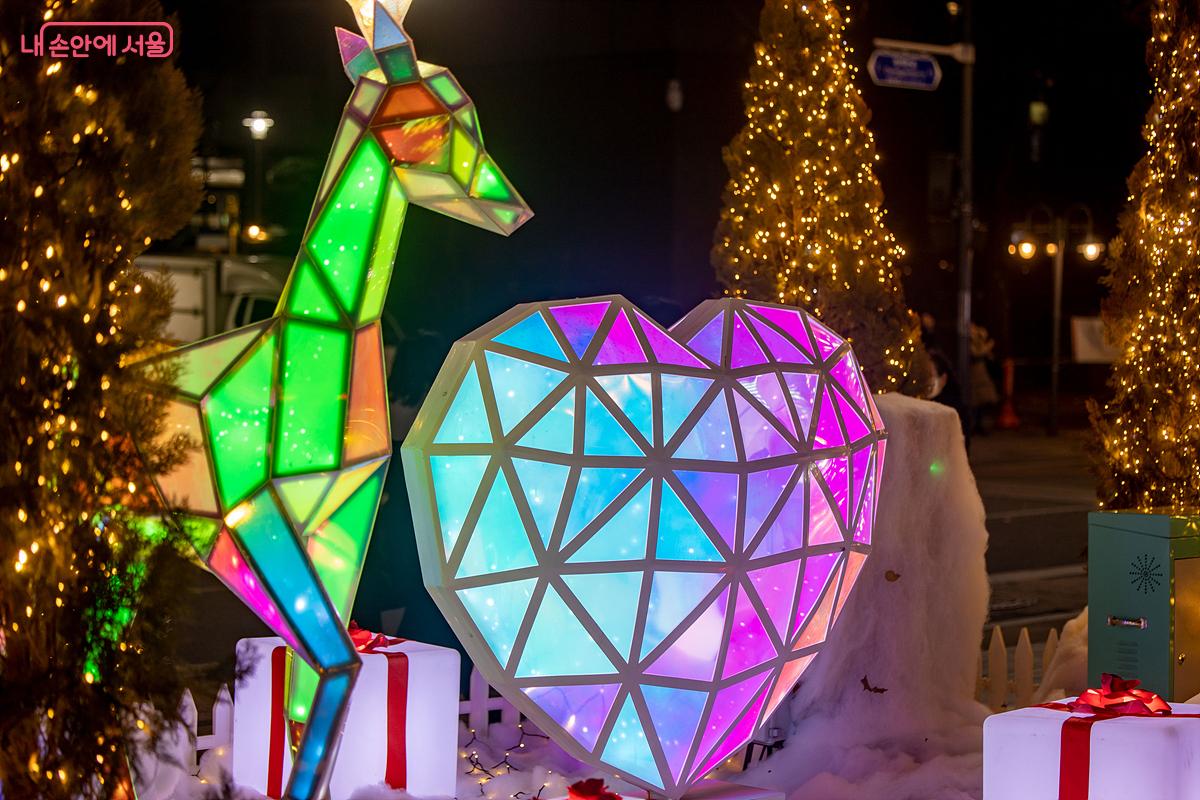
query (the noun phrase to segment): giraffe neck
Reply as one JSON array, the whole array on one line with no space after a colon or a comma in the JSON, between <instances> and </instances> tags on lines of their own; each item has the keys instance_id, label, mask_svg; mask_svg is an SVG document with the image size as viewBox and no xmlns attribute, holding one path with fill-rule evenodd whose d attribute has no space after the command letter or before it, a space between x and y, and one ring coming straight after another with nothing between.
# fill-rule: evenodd
<instances>
[{"instance_id":1,"label":"giraffe neck","mask_svg":"<svg viewBox=\"0 0 1200 800\"><path fill-rule=\"evenodd\" d=\"M355 326L378 319L389 283L408 202L387 158L372 134L364 130L347 109L328 160L302 244L277 313L293 318Z\"/></svg>"}]
</instances>

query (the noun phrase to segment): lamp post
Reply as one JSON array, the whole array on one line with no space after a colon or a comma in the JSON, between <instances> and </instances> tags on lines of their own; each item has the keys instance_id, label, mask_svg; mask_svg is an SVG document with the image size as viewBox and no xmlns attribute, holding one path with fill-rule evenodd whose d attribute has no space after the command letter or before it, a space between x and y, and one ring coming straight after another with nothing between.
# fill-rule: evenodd
<instances>
[{"instance_id":1,"label":"lamp post","mask_svg":"<svg viewBox=\"0 0 1200 800\"><path fill-rule=\"evenodd\" d=\"M243 119L242 123L249 131L252 141L255 178L254 202L252 206L253 214L253 222L261 227L263 220L262 197L264 193L264 144L270 130L274 125L274 121L264 110L254 110L249 117Z\"/></svg>"},{"instance_id":2,"label":"lamp post","mask_svg":"<svg viewBox=\"0 0 1200 800\"><path fill-rule=\"evenodd\" d=\"M1063 277L1069 236L1074 230L1083 234L1076 249L1086 261L1095 262L1104 253L1104 246L1094 234L1092 213L1086 205L1076 203L1070 206L1062 214L1056 213L1047 206L1040 205L1031 211L1023 226L1015 231L1008 249L1009 253L1027 261L1033 259L1041 249L1040 245L1043 241L1046 254L1053 259L1053 276L1051 354L1051 393L1047 427L1048 435L1058 435L1058 404L1061 357L1061 332ZM1082 216L1082 223L1072 221L1072 215ZM1035 221L1035 215L1040 214L1046 219L1041 222Z\"/></svg>"}]
</instances>

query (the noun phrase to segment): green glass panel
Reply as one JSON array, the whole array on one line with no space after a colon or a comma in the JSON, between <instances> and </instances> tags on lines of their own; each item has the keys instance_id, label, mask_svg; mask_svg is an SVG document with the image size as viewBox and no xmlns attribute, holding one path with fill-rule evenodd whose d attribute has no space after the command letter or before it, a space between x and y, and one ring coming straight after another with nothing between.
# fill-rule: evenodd
<instances>
[{"instance_id":1,"label":"green glass panel","mask_svg":"<svg viewBox=\"0 0 1200 800\"><path fill-rule=\"evenodd\" d=\"M485 155L480 161L476 175L472 195L483 199L499 202L515 202L516 198L503 175L489 156Z\"/></svg>"},{"instance_id":2,"label":"green glass panel","mask_svg":"<svg viewBox=\"0 0 1200 800\"><path fill-rule=\"evenodd\" d=\"M427 86L448 106L453 108L467 101L466 97L458 86L456 81L446 73L442 73L427 80Z\"/></svg>"},{"instance_id":3,"label":"green glass panel","mask_svg":"<svg viewBox=\"0 0 1200 800\"><path fill-rule=\"evenodd\" d=\"M302 660L293 655L290 659L291 669L289 678L288 715L291 720L302 723L306 723L314 701L319 682L319 675Z\"/></svg>"},{"instance_id":4,"label":"green glass panel","mask_svg":"<svg viewBox=\"0 0 1200 800\"><path fill-rule=\"evenodd\" d=\"M651 399L652 389L652 382L649 374L631 374L627 375L598 376L597 381L630 421L636 426L646 442L653 443L653 407Z\"/></svg>"},{"instance_id":5,"label":"green glass panel","mask_svg":"<svg viewBox=\"0 0 1200 800\"><path fill-rule=\"evenodd\" d=\"M203 560L212 552L213 546L222 526L221 521L208 518L185 515L178 515L176 519L184 535L192 546L199 558Z\"/></svg>"},{"instance_id":6,"label":"green glass panel","mask_svg":"<svg viewBox=\"0 0 1200 800\"><path fill-rule=\"evenodd\" d=\"M341 320L337 305L323 284L310 260L303 253L298 261L288 288L286 297L281 303L288 315L299 318L331 322L335 323Z\"/></svg>"},{"instance_id":7,"label":"green glass panel","mask_svg":"<svg viewBox=\"0 0 1200 800\"><path fill-rule=\"evenodd\" d=\"M310 559L327 594L343 623L348 623L371 535L383 485L384 468L381 468L360 486L351 496L308 541L307 548Z\"/></svg>"},{"instance_id":8,"label":"green glass panel","mask_svg":"<svg viewBox=\"0 0 1200 800\"><path fill-rule=\"evenodd\" d=\"M482 143L482 138L477 115L474 106L469 106L462 109L454 114L455 119L478 141Z\"/></svg>"},{"instance_id":9,"label":"green glass panel","mask_svg":"<svg viewBox=\"0 0 1200 800\"><path fill-rule=\"evenodd\" d=\"M355 91L351 99L351 104L359 113L368 118L372 116L379 101L383 96L386 85L370 80L360 80L356 85Z\"/></svg>"},{"instance_id":10,"label":"green glass panel","mask_svg":"<svg viewBox=\"0 0 1200 800\"><path fill-rule=\"evenodd\" d=\"M375 54L380 66L391 83L411 82L419 77L417 61L410 46L402 46L396 48L382 51Z\"/></svg>"},{"instance_id":11,"label":"green glass panel","mask_svg":"<svg viewBox=\"0 0 1200 800\"><path fill-rule=\"evenodd\" d=\"M275 439L275 474L286 475L325 469L335 469L339 466L343 440L351 335L350 331L288 320L284 325L282 353L279 374L280 387L279 406L280 413Z\"/></svg>"},{"instance_id":12,"label":"green glass panel","mask_svg":"<svg viewBox=\"0 0 1200 800\"><path fill-rule=\"evenodd\" d=\"M478 153L478 146L462 126L455 125L452 137L451 162L451 173L464 190L469 188L472 173Z\"/></svg>"},{"instance_id":13,"label":"green glass panel","mask_svg":"<svg viewBox=\"0 0 1200 800\"><path fill-rule=\"evenodd\" d=\"M343 119L335 138L320 185L317 195L318 199L325 197L339 174L364 128L365 127L347 114Z\"/></svg>"},{"instance_id":14,"label":"green glass panel","mask_svg":"<svg viewBox=\"0 0 1200 800\"><path fill-rule=\"evenodd\" d=\"M408 204L399 181L393 173L389 172L382 216L367 278L367 284L361 310L358 316L358 324L373 320L380 316L388 288Z\"/></svg>"},{"instance_id":15,"label":"green glass panel","mask_svg":"<svg viewBox=\"0 0 1200 800\"><path fill-rule=\"evenodd\" d=\"M368 46L344 66L347 74L352 81L356 81L364 75L379 67L373 50Z\"/></svg>"},{"instance_id":16,"label":"green glass panel","mask_svg":"<svg viewBox=\"0 0 1200 800\"><path fill-rule=\"evenodd\" d=\"M264 329L262 324L186 346L167 357L167 361L177 363L179 370L176 385L181 393L197 398L202 396L225 369L241 355Z\"/></svg>"},{"instance_id":17,"label":"green glass panel","mask_svg":"<svg viewBox=\"0 0 1200 800\"><path fill-rule=\"evenodd\" d=\"M434 440L434 444L456 443L491 444L492 438L476 368L473 363L468 370Z\"/></svg>"},{"instance_id":18,"label":"green glass panel","mask_svg":"<svg viewBox=\"0 0 1200 800\"><path fill-rule=\"evenodd\" d=\"M268 449L270 441L272 380L277 336L273 331L259 343L251 355L215 387L203 405L209 434L218 488L224 508L230 509L266 481L268 474Z\"/></svg>"},{"instance_id":19,"label":"green glass panel","mask_svg":"<svg viewBox=\"0 0 1200 800\"><path fill-rule=\"evenodd\" d=\"M503 208L490 208L489 210L497 220L506 225L512 225L519 219L519 212L511 209Z\"/></svg>"},{"instance_id":20,"label":"green glass panel","mask_svg":"<svg viewBox=\"0 0 1200 800\"><path fill-rule=\"evenodd\" d=\"M452 551L463 526L490 460L489 456L434 456L430 458L430 467L441 531L446 555Z\"/></svg>"},{"instance_id":21,"label":"green glass panel","mask_svg":"<svg viewBox=\"0 0 1200 800\"><path fill-rule=\"evenodd\" d=\"M312 515L335 476L323 473L313 476L302 476L294 478L278 479L274 483L285 510L298 530L302 528Z\"/></svg>"},{"instance_id":22,"label":"green glass panel","mask_svg":"<svg viewBox=\"0 0 1200 800\"><path fill-rule=\"evenodd\" d=\"M390 174L386 158L373 136L360 141L335 189L330 195L307 241L309 250L344 310L353 316L365 281L369 258L371 254L376 221L382 210L383 199Z\"/></svg>"}]
</instances>

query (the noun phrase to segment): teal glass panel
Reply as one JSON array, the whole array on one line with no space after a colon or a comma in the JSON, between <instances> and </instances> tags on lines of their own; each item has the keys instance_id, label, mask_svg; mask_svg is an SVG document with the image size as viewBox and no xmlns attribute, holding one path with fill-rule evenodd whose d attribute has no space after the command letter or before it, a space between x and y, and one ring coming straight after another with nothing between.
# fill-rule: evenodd
<instances>
[{"instance_id":1,"label":"teal glass panel","mask_svg":"<svg viewBox=\"0 0 1200 800\"><path fill-rule=\"evenodd\" d=\"M532 687L522 690L570 734L589 752L594 750L596 742L611 709L621 685L612 683L559 686Z\"/></svg>"},{"instance_id":2,"label":"teal glass panel","mask_svg":"<svg viewBox=\"0 0 1200 800\"><path fill-rule=\"evenodd\" d=\"M563 543L564 547L642 473L640 469L610 468L592 468L586 467L582 470L568 518Z\"/></svg>"},{"instance_id":3,"label":"teal glass panel","mask_svg":"<svg viewBox=\"0 0 1200 800\"><path fill-rule=\"evenodd\" d=\"M268 449L271 433L271 393L277 335L271 333L260 341L253 353L218 384L204 402L202 408L206 418L218 488L224 509L231 508L265 482L268 476Z\"/></svg>"},{"instance_id":4,"label":"teal glass panel","mask_svg":"<svg viewBox=\"0 0 1200 800\"><path fill-rule=\"evenodd\" d=\"M535 565L536 560L505 475L502 470L497 475L472 533L456 577L460 579L483 574L503 572Z\"/></svg>"},{"instance_id":5,"label":"teal glass panel","mask_svg":"<svg viewBox=\"0 0 1200 800\"><path fill-rule=\"evenodd\" d=\"M589 388L586 398L584 441L584 454L592 456L641 456L642 452L627 432Z\"/></svg>"},{"instance_id":6,"label":"teal glass panel","mask_svg":"<svg viewBox=\"0 0 1200 800\"><path fill-rule=\"evenodd\" d=\"M688 343L692 350L700 354L715 364L722 364L721 358L724 341L724 330L725 316L723 312L718 314L698 333Z\"/></svg>"},{"instance_id":7,"label":"teal glass panel","mask_svg":"<svg viewBox=\"0 0 1200 800\"><path fill-rule=\"evenodd\" d=\"M623 561L645 558L646 553L650 511L651 483L647 482L645 486L614 516L586 541L580 549L568 559L568 563L614 561Z\"/></svg>"},{"instance_id":8,"label":"teal glass panel","mask_svg":"<svg viewBox=\"0 0 1200 800\"><path fill-rule=\"evenodd\" d=\"M431 475L436 499L443 542L447 556L452 551L477 493L490 459L489 455L477 456L431 456L430 461Z\"/></svg>"},{"instance_id":9,"label":"teal glass panel","mask_svg":"<svg viewBox=\"0 0 1200 800\"><path fill-rule=\"evenodd\" d=\"M643 573L639 571L595 574L565 575L563 579L569 588L621 656L628 659L631 646L641 593Z\"/></svg>"},{"instance_id":10,"label":"teal glass panel","mask_svg":"<svg viewBox=\"0 0 1200 800\"><path fill-rule=\"evenodd\" d=\"M546 591L523 651L516 673L517 677L585 675L606 675L615 672L612 664L574 614L551 585Z\"/></svg>"},{"instance_id":11,"label":"teal glass panel","mask_svg":"<svg viewBox=\"0 0 1200 800\"><path fill-rule=\"evenodd\" d=\"M669 635L674 631L685 618L692 613L723 577L714 573L700 573L657 571L653 576L641 653L643 659Z\"/></svg>"},{"instance_id":12,"label":"teal glass panel","mask_svg":"<svg viewBox=\"0 0 1200 800\"><path fill-rule=\"evenodd\" d=\"M543 544L548 546L558 514L565 487L570 471L570 467L551 463L514 458L513 463Z\"/></svg>"},{"instance_id":13,"label":"teal glass panel","mask_svg":"<svg viewBox=\"0 0 1200 800\"><path fill-rule=\"evenodd\" d=\"M549 310L577 356L582 357L595 334L609 307L609 301L553 307Z\"/></svg>"},{"instance_id":14,"label":"teal glass panel","mask_svg":"<svg viewBox=\"0 0 1200 800\"><path fill-rule=\"evenodd\" d=\"M737 451L732 430L726 397L722 391L715 395L708 408L674 454L674 458L732 462L737 460Z\"/></svg>"},{"instance_id":15,"label":"teal glass panel","mask_svg":"<svg viewBox=\"0 0 1200 800\"><path fill-rule=\"evenodd\" d=\"M517 442L522 446L562 453L573 453L575 424L575 388L571 390Z\"/></svg>"},{"instance_id":16,"label":"teal glass panel","mask_svg":"<svg viewBox=\"0 0 1200 800\"><path fill-rule=\"evenodd\" d=\"M277 476L339 468L345 432L344 424L348 389L351 331L296 321L286 321L283 326L283 342L279 373L279 416L276 430L274 471Z\"/></svg>"},{"instance_id":17,"label":"teal glass panel","mask_svg":"<svg viewBox=\"0 0 1200 800\"><path fill-rule=\"evenodd\" d=\"M674 778L678 782L708 697L706 692L658 686L644 685L642 691L653 724Z\"/></svg>"},{"instance_id":18,"label":"teal glass panel","mask_svg":"<svg viewBox=\"0 0 1200 800\"><path fill-rule=\"evenodd\" d=\"M663 442L669 442L686 419L696 407L713 382L712 379L671 375L662 375Z\"/></svg>"},{"instance_id":19,"label":"teal glass panel","mask_svg":"<svg viewBox=\"0 0 1200 800\"><path fill-rule=\"evenodd\" d=\"M357 325L376 319L380 316L392 273L395 258L408 204L400 182L393 173L388 173L382 215L377 231L375 243L370 262L363 299L357 319Z\"/></svg>"},{"instance_id":20,"label":"teal glass panel","mask_svg":"<svg viewBox=\"0 0 1200 800\"><path fill-rule=\"evenodd\" d=\"M336 187L329 197L307 240L309 250L317 267L323 274L342 307L350 316L357 317L359 300L366 278L377 219L384 205L384 196L390 173L386 157L372 135L360 140Z\"/></svg>"},{"instance_id":21,"label":"teal glass panel","mask_svg":"<svg viewBox=\"0 0 1200 800\"><path fill-rule=\"evenodd\" d=\"M541 355L560 361L567 360L560 345L549 328L543 316L536 312L494 338L494 342Z\"/></svg>"},{"instance_id":22,"label":"teal glass panel","mask_svg":"<svg viewBox=\"0 0 1200 800\"><path fill-rule=\"evenodd\" d=\"M751 473L748 475L745 532L747 541L753 539L757 534L780 498L796 468L795 464L769 470ZM803 494L804 487L800 482L794 490L794 494ZM796 520L798 527L801 520Z\"/></svg>"},{"instance_id":23,"label":"teal glass panel","mask_svg":"<svg viewBox=\"0 0 1200 800\"><path fill-rule=\"evenodd\" d=\"M659 519L656 557L661 560L679 560L716 562L723 560L718 550L677 495L668 482L663 482Z\"/></svg>"},{"instance_id":24,"label":"teal glass panel","mask_svg":"<svg viewBox=\"0 0 1200 800\"><path fill-rule=\"evenodd\" d=\"M506 668L516 636L526 612L537 580L532 578L523 580L458 590L456 594L482 634L496 658L501 668Z\"/></svg>"},{"instance_id":25,"label":"teal glass panel","mask_svg":"<svg viewBox=\"0 0 1200 800\"><path fill-rule=\"evenodd\" d=\"M471 364L446 415L434 440L434 444L460 443L483 444L492 444L492 439L481 388L475 364Z\"/></svg>"},{"instance_id":26,"label":"teal glass panel","mask_svg":"<svg viewBox=\"0 0 1200 800\"><path fill-rule=\"evenodd\" d=\"M340 712L353 686L350 674L342 672L329 675L320 686L313 713L306 723L305 735L301 740L289 787L289 793L297 797L317 797L316 774L321 764L326 763L332 755L326 751L327 744L337 742L337 732L334 727L341 722Z\"/></svg>"},{"instance_id":27,"label":"teal glass panel","mask_svg":"<svg viewBox=\"0 0 1200 800\"><path fill-rule=\"evenodd\" d=\"M653 443L653 416L651 375L647 374L598 376L597 381L630 422L635 426L647 443Z\"/></svg>"},{"instance_id":28,"label":"teal glass panel","mask_svg":"<svg viewBox=\"0 0 1200 800\"><path fill-rule=\"evenodd\" d=\"M730 548L734 550L734 538L739 504L738 499L738 478L736 474L720 473L675 471L675 475L689 493Z\"/></svg>"},{"instance_id":29,"label":"teal glass panel","mask_svg":"<svg viewBox=\"0 0 1200 800\"><path fill-rule=\"evenodd\" d=\"M411 46L401 46L393 49L382 51L375 54L380 66L383 70L390 83L398 83L411 82L419 79L418 64Z\"/></svg>"},{"instance_id":30,"label":"teal glass panel","mask_svg":"<svg viewBox=\"0 0 1200 800\"><path fill-rule=\"evenodd\" d=\"M486 359L497 406L505 435L518 424L566 377L566 373L493 352L486 352Z\"/></svg>"},{"instance_id":31,"label":"teal glass panel","mask_svg":"<svg viewBox=\"0 0 1200 800\"><path fill-rule=\"evenodd\" d=\"M345 636L343 628L321 587L296 536L268 493L262 492L242 507L242 517L234 527L240 543L270 593L280 600L281 610L298 636L318 663L329 666L348 663L354 658L352 648Z\"/></svg>"},{"instance_id":32,"label":"teal glass panel","mask_svg":"<svg viewBox=\"0 0 1200 800\"><path fill-rule=\"evenodd\" d=\"M654 786L663 787L663 782L631 696L627 696L601 757L606 762L620 771L641 779Z\"/></svg>"}]
</instances>

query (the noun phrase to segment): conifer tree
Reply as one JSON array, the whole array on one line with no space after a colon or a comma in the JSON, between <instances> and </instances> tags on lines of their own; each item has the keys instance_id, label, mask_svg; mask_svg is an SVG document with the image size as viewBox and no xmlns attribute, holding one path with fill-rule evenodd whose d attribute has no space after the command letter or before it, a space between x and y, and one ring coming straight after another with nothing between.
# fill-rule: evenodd
<instances>
[{"instance_id":1,"label":"conifer tree","mask_svg":"<svg viewBox=\"0 0 1200 800\"><path fill-rule=\"evenodd\" d=\"M1099 497L1103 506L1116 509L1165 508L1179 510L1200 508L1200 315L1200 59L1200 12L1194 2L1156 0L1151 4L1152 33L1147 49L1147 62L1153 82L1152 100L1142 131L1148 149L1128 179L1129 201L1121 217L1119 234L1111 246L1106 281L1110 293L1103 308L1106 334L1120 349L1108 384L1113 396L1102 406L1091 403L1091 416L1098 440Z\"/></svg>"},{"instance_id":2,"label":"conifer tree","mask_svg":"<svg viewBox=\"0 0 1200 800\"><path fill-rule=\"evenodd\" d=\"M882 191L874 170L878 158L868 125L869 113L856 86L844 33L846 20L838 0L765 0L755 58L744 88L746 124L723 153L730 175L712 255L718 278L730 295L797 305L813 311L834 330L850 338L873 390L924 394L930 373L919 337L919 320L905 304L898 263L904 253L885 223Z\"/></svg>"}]
</instances>

